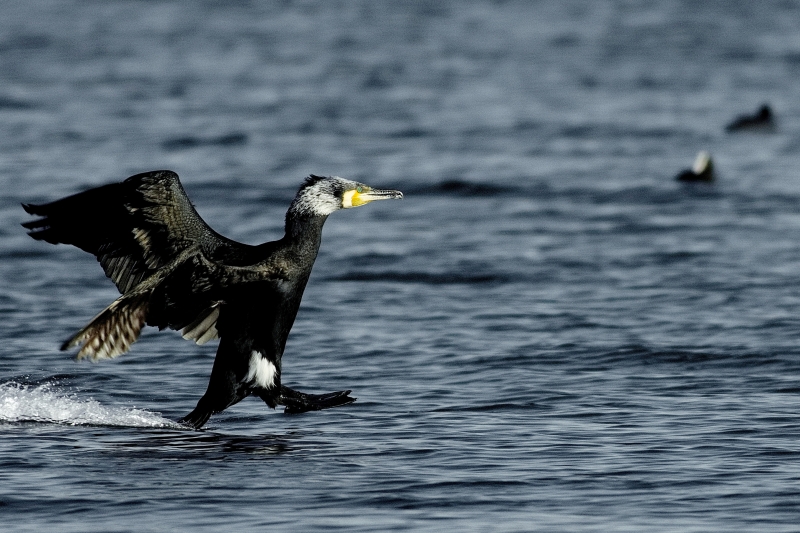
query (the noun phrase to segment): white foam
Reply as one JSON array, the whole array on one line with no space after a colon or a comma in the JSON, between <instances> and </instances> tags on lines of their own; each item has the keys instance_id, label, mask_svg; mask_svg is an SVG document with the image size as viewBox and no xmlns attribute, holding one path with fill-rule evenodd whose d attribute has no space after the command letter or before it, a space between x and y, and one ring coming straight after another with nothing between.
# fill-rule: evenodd
<instances>
[{"instance_id":1,"label":"white foam","mask_svg":"<svg viewBox=\"0 0 800 533\"><path fill-rule=\"evenodd\" d=\"M57 390L50 384L32 386L11 382L0 384L0 422L23 422L27 421L46 422L70 425L94 425L140 427L166 427L183 428L180 424L165 418L156 413L134 408L112 407L105 406L93 399L80 399L74 394L67 394Z\"/></svg>"}]
</instances>

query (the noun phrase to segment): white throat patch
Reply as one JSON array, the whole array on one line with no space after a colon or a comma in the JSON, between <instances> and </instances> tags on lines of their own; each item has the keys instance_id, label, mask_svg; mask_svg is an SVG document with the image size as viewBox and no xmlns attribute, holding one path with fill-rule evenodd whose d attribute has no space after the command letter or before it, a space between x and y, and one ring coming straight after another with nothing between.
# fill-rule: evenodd
<instances>
[{"instance_id":1,"label":"white throat patch","mask_svg":"<svg viewBox=\"0 0 800 533\"><path fill-rule=\"evenodd\" d=\"M260 352L253 350L250 358L248 372L245 378L245 382L252 382L260 387L268 389L274 386L277 370L274 364L270 361L262 356Z\"/></svg>"},{"instance_id":2,"label":"white throat patch","mask_svg":"<svg viewBox=\"0 0 800 533\"><path fill-rule=\"evenodd\" d=\"M341 201L334 193L331 182L334 180L341 180L341 178L335 177L333 178L320 180L310 186L304 188L300 194L295 199L292 207L298 214L316 216L327 216L336 211L342 208Z\"/></svg>"}]
</instances>

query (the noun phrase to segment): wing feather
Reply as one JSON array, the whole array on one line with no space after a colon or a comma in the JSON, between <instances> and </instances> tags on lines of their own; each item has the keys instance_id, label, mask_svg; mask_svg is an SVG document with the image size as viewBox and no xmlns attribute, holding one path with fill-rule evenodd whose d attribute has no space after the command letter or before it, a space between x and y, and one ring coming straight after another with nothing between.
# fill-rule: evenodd
<instances>
[{"instance_id":1,"label":"wing feather","mask_svg":"<svg viewBox=\"0 0 800 533\"><path fill-rule=\"evenodd\" d=\"M169 264L161 268L130 291L122 295L61 346L63 351L79 345L77 359L87 357L94 360L116 357L126 352L138 337L144 325L180 330L185 338L201 344L223 336L222 330L228 334L246 329L253 339L272 336L272 332L264 327L279 306L286 289L280 270L257 264L249 267L230 266L210 261L197 246L186 250ZM229 325L226 330L217 326L222 316Z\"/></svg>"},{"instance_id":2,"label":"wing feather","mask_svg":"<svg viewBox=\"0 0 800 533\"><path fill-rule=\"evenodd\" d=\"M96 256L106 274L123 294L131 290L161 267L173 261L181 252L194 245L199 245L207 249L234 249L247 247L215 233L199 216L185 192L176 173L164 170L138 174L121 182L95 188L44 205L22 204L26 211L41 218L22 224L33 238L55 244L59 243L72 244Z\"/></svg>"},{"instance_id":3,"label":"wing feather","mask_svg":"<svg viewBox=\"0 0 800 533\"><path fill-rule=\"evenodd\" d=\"M183 328L181 332L184 339L195 341L199 346L211 340L218 338L219 334L216 328L216 324L219 317L221 302L215 302L212 306L200 313L194 321Z\"/></svg>"},{"instance_id":4,"label":"wing feather","mask_svg":"<svg viewBox=\"0 0 800 533\"><path fill-rule=\"evenodd\" d=\"M120 183L105 185L43 205L23 205L27 213L41 217L23 224L34 239L74 245L96 256L107 276L113 280L122 295L63 345L62 350L79 345L78 358L98 359L115 357L127 351L146 325L179 330L185 337L200 344L219 337L234 337L267 345L285 341L288 330L276 332L268 326L289 291L285 264L270 258L277 244L268 243L255 247L235 242L215 233L198 215L174 172L164 170L135 175Z\"/></svg>"}]
</instances>

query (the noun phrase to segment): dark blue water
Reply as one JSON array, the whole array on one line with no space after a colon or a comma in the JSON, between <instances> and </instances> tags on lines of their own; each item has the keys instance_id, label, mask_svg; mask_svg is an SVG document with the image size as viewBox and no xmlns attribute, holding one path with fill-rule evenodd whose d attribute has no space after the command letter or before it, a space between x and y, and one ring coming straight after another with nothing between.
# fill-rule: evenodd
<instances>
[{"instance_id":1,"label":"dark blue water","mask_svg":"<svg viewBox=\"0 0 800 533\"><path fill-rule=\"evenodd\" d=\"M0 527L4 531L423 531L799 531L800 496L800 4L788 1L472 2L125 2L36 0L4 5L0 22ZM284 357L284 382L308 392L354 389L355 405L290 417L250 398L214 418L203 431L186 431L172 422L192 409L206 385L216 346L196 347L173 332L147 331L129 354L101 364L77 363L57 347L116 296L91 255L32 241L18 224L28 219L18 203L45 201L159 167L176 170L203 218L224 235L252 244L280 237L285 209L306 174L334 174L405 192L406 199L334 214L325 227L323 246ZM775 134L727 134L724 124L768 101L779 119ZM686 186L673 179L704 148L716 163L717 183Z\"/></svg>"}]
</instances>

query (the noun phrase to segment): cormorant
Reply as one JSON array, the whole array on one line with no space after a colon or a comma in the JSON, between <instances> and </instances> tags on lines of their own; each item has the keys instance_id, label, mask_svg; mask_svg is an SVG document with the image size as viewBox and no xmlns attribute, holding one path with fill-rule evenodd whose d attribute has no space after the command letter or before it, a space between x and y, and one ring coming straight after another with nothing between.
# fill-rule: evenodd
<instances>
[{"instance_id":1,"label":"cormorant","mask_svg":"<svg viewBox=\"0 0 800 533\"><path fill-rule=\"evenodd\" d=\"M726 126L726 130L730 132L741 131L756 131L771 132L776 128L774 116L772 110L768 105L763 104L755 115L741 115Z\"/></svg>"},{"instance_id":2,"label":"cormorant","mask_svg":"<svg viewBox=\"0 0 800 533\"><path fill-rule=\"evenodd\" d=\"M692 168L684 170L676 176L677 181L692 182L696 182L700 181L705 182L712 182L715 178L713 163L709 153L705 151L700 151L697 155Z\"/></svg>"},{"instance_id":3,"label":"cormorant","mask_svg":"<svg viewBox=\"0 0 800 533\"><path fill-rule=\"evenodd\" d=\"M42 217L22 224L37 241L71 244L96 256L108 277L113 281L122 295L61 346L62 351L78 345L77 360L86 357L92 360L113 358L126 352L138 337L144 325L180 330L185 338L200 344L219 337L219 344L208 387L195 409L180 421L193 428L201 428L212 414L218 413L254 393L271 407L283 405L287 414L330 408L354 402L349 390L319 395L307 394L290 389L281 383L281 361L287 339L294 321L321 242L322 227L330 213L378 200L403 198L400 191L373 189L364 184L337 177L308 176L287 211L283 239L255 246L235 242L216 233L201 219L184 191L176 172L161 170L134 175L124 181L94 188L44 205L22 204L28 213Z\"/></svg>"}]
</instances>

